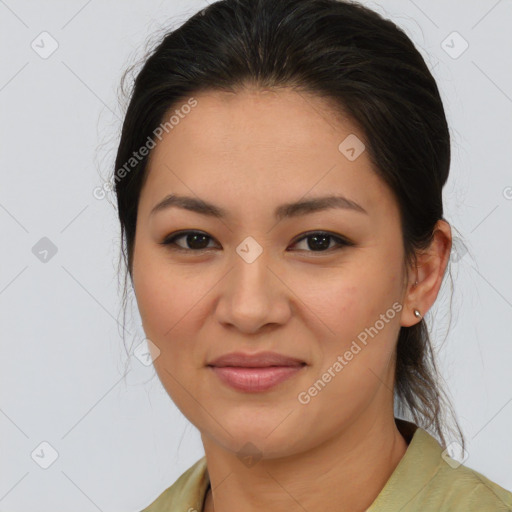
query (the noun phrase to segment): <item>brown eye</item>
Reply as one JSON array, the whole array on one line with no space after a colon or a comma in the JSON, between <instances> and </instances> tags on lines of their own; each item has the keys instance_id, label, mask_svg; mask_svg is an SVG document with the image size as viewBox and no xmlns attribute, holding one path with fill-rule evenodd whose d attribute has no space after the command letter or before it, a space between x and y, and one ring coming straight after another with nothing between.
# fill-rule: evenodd
<instances>
[{"instance_id":1,"label":"brown eye","mask_svg":"<svg viewBox=\"0 0 512 512\"><path fill-rule=\"evenodd\" d=\"M161 244L166 246L170 246L171 249L196 252L208 249L208 241L213 239L211 237L203 233L195 231L183 231L183 232L167 237ZM185 247L175 242L180 239L184 239Z\"/></svg>"},{"instance_id":2,"label":"brown eye","mask_svg":"<svg viewBox=\"0 0 512 512\"><path fill-rule=\"evenodd\" d=\"M298 240L294 245L296 245L302 241L307 241L307 249L298 249L301 250L305 250L308 252L326 252L332 249L331 242L334 241L335 245L334 249L338 249L344 246L349 246L354 244L338 236L325 232L310 232Z\"/></svg>"},{"instance_id":3,"label":"brown eye","mask_svg":"<svg viewBox=\"0 0 512 512\"><path fill-rule=\"evenodd\" d=\"M188 252L196 252L205 251L214 247L208 247L208 243L214 239L207 234L197 231L188 231L182 231L169 236L160 244L168 247L172 250ZM295 246L301 242L307 241L306 248L298 249L305 252L326 252L339 249L345 246L353 246L354 244L346 239L328 232L317 231L307 233L295 242L292 246ZM181 239L185 240L181 244L176 242ZM332 242L334 242L334 246L331 246Z\"/></svg>"}]
</instances>

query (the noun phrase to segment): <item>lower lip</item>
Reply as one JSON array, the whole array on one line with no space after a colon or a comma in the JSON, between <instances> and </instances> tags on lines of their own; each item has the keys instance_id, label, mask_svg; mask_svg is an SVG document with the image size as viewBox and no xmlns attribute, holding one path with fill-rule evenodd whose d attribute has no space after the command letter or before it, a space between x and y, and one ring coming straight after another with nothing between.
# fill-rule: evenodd
<instances>
[{"instance_id":1,"label":"lower lip","mask_svg":"<svg viewBox=\"0 0 512 512\"><path fill-rule=\"evenodd\" d=\"M266 367L253 368L241 367L211 367L214 372L222 381L237 390L247 392L259 392L266 391L297 374L305 365L300 366Z\"/></svg>"}]
</instances>

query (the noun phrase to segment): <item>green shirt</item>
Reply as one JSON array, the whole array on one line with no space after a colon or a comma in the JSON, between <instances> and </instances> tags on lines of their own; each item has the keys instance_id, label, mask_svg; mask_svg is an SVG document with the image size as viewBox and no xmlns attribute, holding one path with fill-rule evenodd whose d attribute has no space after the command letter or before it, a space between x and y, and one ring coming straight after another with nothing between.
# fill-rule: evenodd
<instances>
[{"instance_id":1,"label":"green shirt","mask_svg":"<svg viewBox=\"0 0 512 512\"><path fill-rule=\"evenodd\" d=\"M409 422L395 418L400 431L408 443L408 448L396 468L375 500L365 512L512 512L512 493L506 490L476 471L458 463L448 456L436 439L424 430ZM202 512L206 493L210 485L206 462L206 457L202 457L184 473L150 505L141 512Z\"/></svg>"}]
</instances>

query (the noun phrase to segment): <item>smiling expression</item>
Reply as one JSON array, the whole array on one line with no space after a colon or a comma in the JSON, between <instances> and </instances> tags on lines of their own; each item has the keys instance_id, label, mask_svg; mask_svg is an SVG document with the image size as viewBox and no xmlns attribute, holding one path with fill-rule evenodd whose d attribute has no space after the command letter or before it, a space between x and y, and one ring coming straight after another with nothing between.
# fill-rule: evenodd
<instances>
[{"instance_id":1,"label":"smiling expression","mask_svg":"<svg viewBox=\"0 0 512 512\"><path fill-rule=\"evenodd\" d=\"M394 352L401 323L398 311L361 347L307 404L298 401L299 394L306 391L353 346L353 342L404 297L405 285L403 243L398 205L392 193L374 171L366 150L352 161L338 147L349 136L365 137L349 119L334 115L332 107L320 98L286 89L276 92L247 89L234 93L208 91L195 95L197 106L156 144L148 164L148 176L139 199L133 265L133 283L145 333L160 351L153 363L161 382L180 410L202 433L228 449L236 451L249 439L271 458L309 448L338 432L364 411L375 415L392 406ZM233 352L256 353L272 351L307 363L300 371L264 391L248 393L228 385L207 365L215 358Z\"/></svg>"}]
</instances>

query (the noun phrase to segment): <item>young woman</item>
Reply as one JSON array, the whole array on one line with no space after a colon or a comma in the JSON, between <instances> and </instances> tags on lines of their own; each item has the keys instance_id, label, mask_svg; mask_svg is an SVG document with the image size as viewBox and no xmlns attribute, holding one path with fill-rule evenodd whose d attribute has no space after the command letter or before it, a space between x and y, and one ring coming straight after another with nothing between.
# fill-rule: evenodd
<instances>
[{"instance_id":1,"label":"young woman","mask_svg":"<svg viewBox=\"0 0 512 512\"><path fill-rule=\"evenodd\" d=\"M178 29L166 35L138 73L124 122L114 175L123 240L123 254L159 378L175 404L200 432L206 454L144 510L148 512L356 511L512 511L512 494L449 456L464 449L464 438L447 437L444 409L449 404L439 386L424 317L436 300L449 260L452 239L450 225L443 217L442 191L450 168L450 136L438 88L422 57L404 32L372 11L357 4L333 0L222 0L197 13Z\"/></svg>"}]
</instances>

